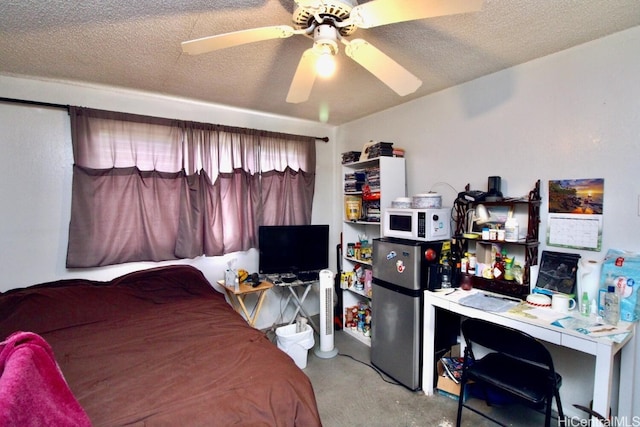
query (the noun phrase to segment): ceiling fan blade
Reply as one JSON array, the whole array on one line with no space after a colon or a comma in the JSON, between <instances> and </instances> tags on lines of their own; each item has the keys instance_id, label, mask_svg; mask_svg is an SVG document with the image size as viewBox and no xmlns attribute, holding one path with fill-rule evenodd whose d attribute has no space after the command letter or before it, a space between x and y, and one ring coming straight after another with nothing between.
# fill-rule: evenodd
<instances>
[{"instance_id":1,"label":"ceiling fan blade","mask_svg":"<svg viewBox=\"0 0 640 427\"><path fill-rule=\"evenodd\" d=\"M191 55L195 55L236 46L249 43L279 38L286 38L301 32L292 27L285 25L276 26L263 27L211 36L183 42L181 44L183 52Z\"/></svg>"},{"instance_id":2,"label":"ceiling fan blade","mask_svg":"<svg viewBox=\"0 0 640 427\"><path fill-rule=\"evenodd\" d=\"M404 96L414 92L421 86L422 81L381 51L369 43L362 39L354 39L346 45L345 52L347 55L374 75L393 90L400 96Z\"/></svg>"},{"instance_id":3,"label":"ceiling fan blade","mask_svg":"<svg viewBox=\"0 0 640 427\"><path fill-rule=\"evenodd\" d=\"M315 66L318 55L313 48L308 48L303 54L300 60L290 87L286 100L289 103L299 103L304 102L308 99L316 77L316 71Z\"/></svg>"},{"instance_id":4,"label":"ceiling fan blade","mask_svg":"<svg viewBox=\"0 0 640 427\"><path fill-rule=\"evenodd\" d=\"M474 12L480 10L484 0L373 0L366 3L355 6L352 10L348 20L360 28L370 28L395 23L461 13Z\"/></svg>"}]
</instances>

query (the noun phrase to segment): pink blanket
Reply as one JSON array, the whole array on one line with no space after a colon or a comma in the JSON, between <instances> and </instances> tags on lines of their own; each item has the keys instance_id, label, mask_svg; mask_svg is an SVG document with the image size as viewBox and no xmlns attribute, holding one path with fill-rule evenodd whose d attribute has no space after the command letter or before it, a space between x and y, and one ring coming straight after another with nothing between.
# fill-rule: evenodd
<instances>
[{"instance_id":1,"label":"pink blanket","mask_svg":"<svg viewBox=\"0 0 640 427\"><path fill-rule=\"evenodd\" d=\"M90 420L70 390L54 357L53 351L46 341L38 335L30 332L16 332L0 344L0 426L91 426Z\"/></svg>"}]
</instances>

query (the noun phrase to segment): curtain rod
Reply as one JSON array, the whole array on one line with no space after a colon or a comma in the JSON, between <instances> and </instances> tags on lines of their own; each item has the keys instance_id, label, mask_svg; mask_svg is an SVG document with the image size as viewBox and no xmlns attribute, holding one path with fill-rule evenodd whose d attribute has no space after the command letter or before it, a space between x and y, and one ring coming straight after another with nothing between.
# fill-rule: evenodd
<instances>
[{"instance_id":1,"label":"curtain rod","mask_svg":"<svg viewBox=\"0 0 640 427\"><path fill-rule=\"evenodd\" d=\"M19 99L12 98L0 97L0 102L12 103L29 105L34 106L47 107L67 110L68 113L71 105L67 105L34 101ZM296 137L310 138L322 141L326 143L329 142L329 137L317 137L304 135L292 134L287 134ZM286 133L274 132L282 134L287 135Z\"/></svg>"},{"instance_id":2,"label":"curtain rod","mask_svg":"<svg viewBox=\"0 0 640 427\"><path fill-rule=\"evenodd\" d=\"M0 97L0 102L23 104L37 106L48 107L60 109L64 109L69 111L69 105L58 104L35 101L26 100L11 98Z\"/></svg>"}]
</instances>

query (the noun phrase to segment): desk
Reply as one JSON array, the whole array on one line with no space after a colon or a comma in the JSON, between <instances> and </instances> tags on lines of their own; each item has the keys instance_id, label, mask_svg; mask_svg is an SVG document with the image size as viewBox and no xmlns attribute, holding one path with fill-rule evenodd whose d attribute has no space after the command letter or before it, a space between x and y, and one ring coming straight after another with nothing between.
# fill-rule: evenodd
<instances>
[{"instance_id":1,"label":"desk","mask_svg":"<svg viewBox=\"0 0 640 427\"><path fill-rule=\"evenodd\" d=\"M541 340L595 356L593 408L596 412L605 415L609 413L612 394L612 381L614 373L614 357L621 350L621 369L630 369L629 374L620 376L618 417L625 417L630 421L633 415L630 403L623 399L624 392L633 389L633 370L635 355L635 345L626 345L633 337L636 324L620 322L631 332L622 343L617 343L605 338L594 338L569 329L554 326L548 321L533 319L507 312L503 313L495 313L464 306L457 302L462 297L478 290L466 291L458 291L451 293L425 291L425 299L423 349L424 356L422 386L426 395L433 395L434 374L433 369L435 362L434 350L436 307L467 317L477 318L521 330ZM565 401L566 405L574 403Z\"/></svg>"},{"instance_id":2,"label":"desk","mask_svg":"<svg viewBox=\"0 0 640 427\"><path fill-rule=\"evenodd\" d=\"M219 280L217 283L223 287L227 296L235 310L246 317L248 324L255 328L255 323L260 311L265 298L267 290L273 287L272 283L265 281L261 282L258 286L254 287L245 283L240 283L238 291L233 287L226 286L224 280ZM250 314L247 309L244 301L247 295L258 293L258 300L255 306L253 315Z\"/></svg>"}]
</instances>

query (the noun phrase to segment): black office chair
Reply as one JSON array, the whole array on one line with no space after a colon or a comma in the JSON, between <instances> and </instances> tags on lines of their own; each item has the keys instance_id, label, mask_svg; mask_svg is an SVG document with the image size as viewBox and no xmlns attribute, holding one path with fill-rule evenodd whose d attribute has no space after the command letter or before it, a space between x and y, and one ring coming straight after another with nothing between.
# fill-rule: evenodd
<instances>
[{"instance_id":1,"label":"black office chair","mask_svg":"<svg viewBox=\"0 0 640 427\"><path fill-rule=\"evenodd\" d=\"M548 350L537 340L524 332L478 319L469 318L462 323L461 328L466 344L462 377L460 383L460 392L456 425L460 427L463 406L498 424L505 426L501 422L465 403L465 386L470 380L478 390L482 390L486 402L490 406L489 390L504 390L506 396L539 410L544 406L545 426L550 427L553 396L556 400L559 421L564 419L559 392L562 381L561 376L555 372L552 358ZM473 353L479 345L491 351L480 359L476 359Z\"/></svg>"}]
</instances>

